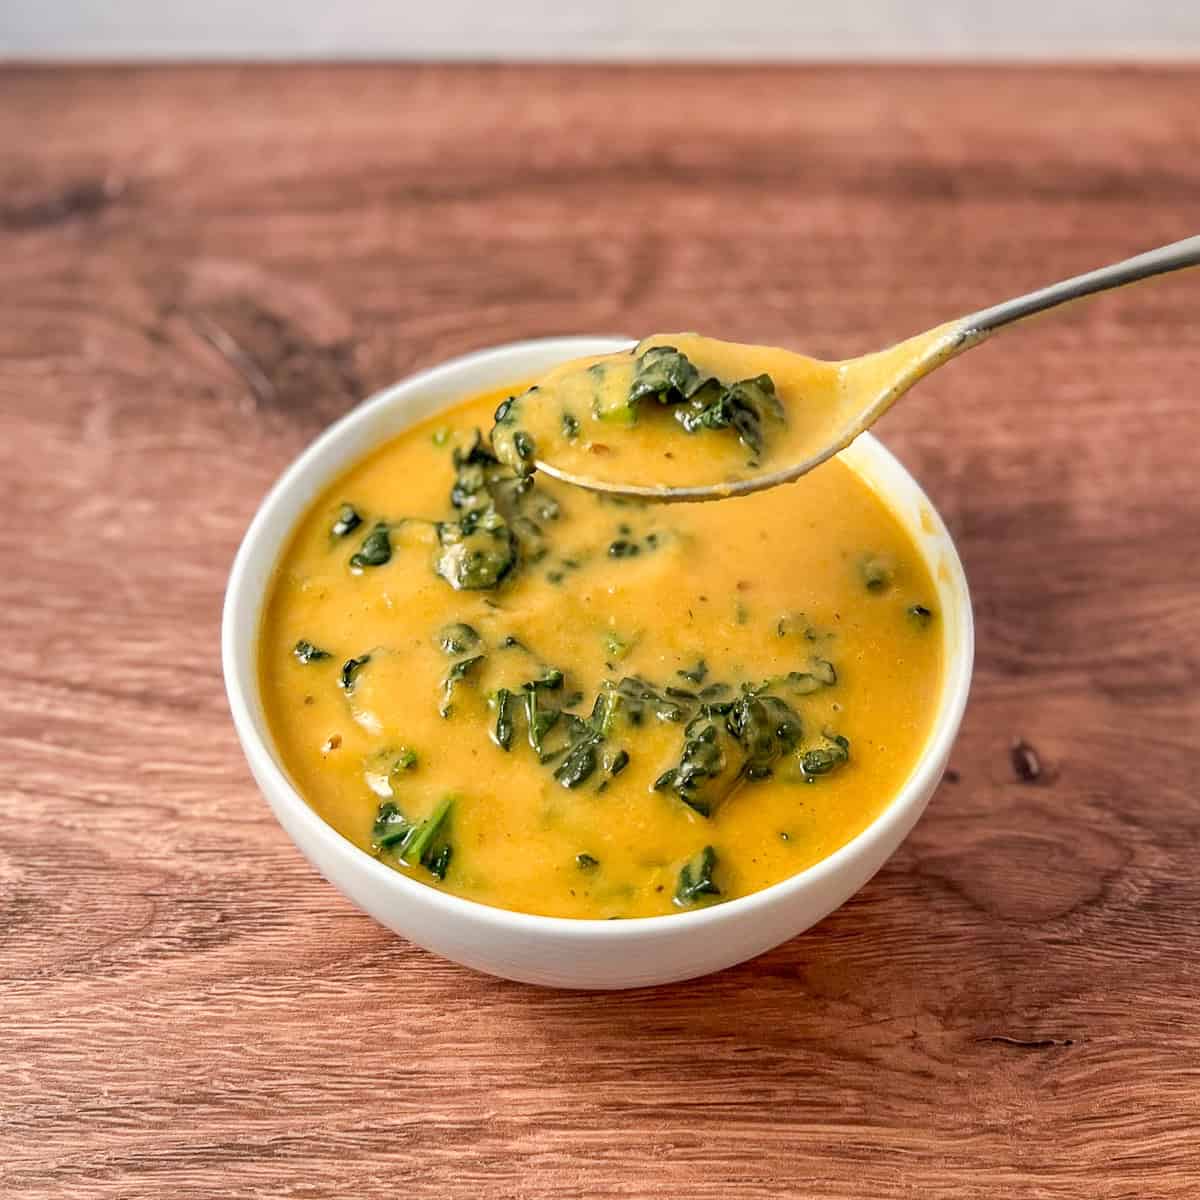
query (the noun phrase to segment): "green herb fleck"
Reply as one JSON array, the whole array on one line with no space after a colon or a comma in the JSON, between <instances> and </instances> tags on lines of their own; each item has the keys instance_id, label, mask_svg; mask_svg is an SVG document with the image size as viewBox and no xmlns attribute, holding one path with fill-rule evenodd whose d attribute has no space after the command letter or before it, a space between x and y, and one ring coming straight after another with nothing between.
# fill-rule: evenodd
<instances>
[{"instance_id":1,"label":"green herb fleck","mask_svg":"<svg viewBox=\"0 0 1200 1200\"><path fill-rule=\"evenodd\" d=\"M895 565L889 556L872 554L861 559L859 565L860 577L867 591L878 594L884 592L891 586L895 575Z\"/></svg>"},{"instance_id":2,"label":"green herb fleck","mask_svg":"<svg viewBox=\"0 0 1200 1200\"><path fill-rule=\"evenodd\" d=\"M593 871L600 865L599 860L587 853L580 853L575 856L575 863L579 869L588 872Z\"/></svg>"},{"instance_id":3,"label":"green herb fleck","mask_svg":"<svg viewBox=\"0 0 1200 1200\"><path fill-rule=\"evenodd\" d=\"M304 665L317 661L330 658L330 653L301 638L295 645L292 652L297 660Z\"/></svg>"},{"instance_id":4,"label":"green herb fleck","mask_svg":"<svg viewBox=\"0 0 1200 1200\"><path fill-rule=\"evenodd\" d=\"M471 626L462 622L452 622L443 626L438 634L437 641L442 651L448 655L458 655L468 652L473 649L479 644L480 638L478 632Z\"/></svg>"},{"instance_id":5,"label":"green herb fleck","mask_svg":"<svg viewBox=\"0 0 1200 1200\"><path fill-rule=\"evenodd\" d=\"M384 565L391 560L392 550L388 525L383 522L378 522L364 540L358 552L352 555L349 561L350 567L358 572L367 567L376 567Z\"/></svg>"},{"instance_id":6,"label":"green herb fleck","mask_svg":"<svg viewBox=\"0 0 1200 1200\"><path fill-rule=\"evenodd\" d=\"M559 669L551 667L545 667L539 677L522 685L526 691L543 690L548 690L552 691L559 690L563 687L565 677L563 672Z\"/></svg>"},{"instance_id":7,"label":"green herb fleck","mask_svg":"<svg viewBox=\"0 0 1200 1200\"><path fill-rule=\"evenodd\" d=\"M546 760L547 749L544 743L545 737L558 723L562 714L560 709L552 705L543 704L540 695L540 690L535 687L525 688L525 711L529 743L541 762Z\"/></svg>"},{"instance_id":8,"label":"green herb fleck","mask_svg":"<svg viewBox=\"0 0 1200 1200\"><path fill-rule=\"evenodd\" d=\"M934 614L932 610L925 606L920 604L914 604L907 609L907 615L918 628L925 629L931 624Z\"/></svg>"},{"instance_id":9,"label":"green herb fleck","mask_svg":"<svg viewBox=\"0 0 1200 1200\"><path fill-rule=\"evenodd\" d=\"M704 658L700 658L694 667L681 669L676 672L679 676L697 685L699 685L703 683L708 673L708 667Z\"/></svg>"},{"instance_id":10,"label":"green herb fleck","mask_svg":"<svg viewBox=\"0 0 1200 1200\"><path fill-rule=\"evenodd\" d=\"M604 647L607 659L618 661L624 659L632 650L638 640L636 635L626 638L613 631L607 631L604 636Z\"/></svg>"},{"instance_id":11,"label":"green herb fleck","mask_svg":"<svg viewBox=\"0 0 1200 1200\"><path fill-rule=\"evenodd\" d=\"M513 436L514 446L522 461L533 461L535 454L535 446L534 439L527 432L519 430Z\"/></svg>"},{"instance_id":12,"label":"green herb fleck","mask_svg":"<svg viewBox=\"0 0 1200 1200\"><path fill-rule=\"evenodd\" d=\"M534 440L528 432L518 427L522 397L510 397L501 403L494 413L494 424L491 434L492 447L499 461L509 467L519 477L526 477L532 474L535 464L536 450Z\"/></svg>"},{"instance_id":13,"label":"green herb fleck","mask_svg":"<svg viewBox=\"0 0 1200 1200\"><path fill-rule=\"evenodd\" d=\"M339 538L344 537L362 524L362 518L353 506L349 504L342 504L335 519L330 531L333 536Z\"/></svg>"},{"instance_id":14,"label":"green herb fleck","mask_svg":"<svg viewBox=\"0 0 1200 1200\"><path fill-rule=\"evenodd\" d=\"M357 673L372 659L370 653L357 657L353 657L345 661L341 668L339 676L339 686L347 693L352 691L356 682Z\"/></svg>"},{"instance_id":15,"label":"green herb fleck","mask_svg":"<svg viewBox=\"0 0 1200 1200\"><path fill-rule=\"evenodd\" d=\"M451 431L448 427L442 426L435 430L432 434L431 438L433 445L440 448L444 446L448 441L451 435Z\"/></svg>"},{"instance_id":16,"label":"green herb fleck","mask_svg":"<svg viewBox=\"0 0 1200 1200\"><path fill-rule=\"evenodd\" d=\"M478 655L460 660L451 665L443 682L443 693L439 711L440 716L446 718L451 715L453 708L453 698L457 685L466 679L485 659L485 655Z\"/></svg>"},{"instance_id":17,"label":"green herb fleck","mask_svg":"<svg viewBox=\"0 0 1200 1200\"><path fill-rule=\"evenodd\" d=\"M823 735L827 744L823 747L805 751L801 757L800 763L805 781L811 783L818 777L826 775L843 765L849 760L850 743L843 735L827 733Z\"/></svg>"},{"instance_id":18,"label":"green herb fleck","mask_svg":"<svg viewBox=\"0 0 1200 1200\"><path fill-rule=\"evenodd\" d=\"M496 716L492 736L497 745L505 751L510 751L515 730L513 718L516 698L507 688L499 688L495 695L494 702Z\"/></svg>"},{"instance_id":19,"label":"green herb fleck","mask_svg":"<svg viewBox=\"0 0 1200 1200\"><path fill-rule=\"evenodd\" d=\"M418 765L418 754L407 746L383 748L368 756L364 763L363 777L371 791L384 798L393 797L397 778L407 772L415 770Z\"/></svg>"}]
</instances>

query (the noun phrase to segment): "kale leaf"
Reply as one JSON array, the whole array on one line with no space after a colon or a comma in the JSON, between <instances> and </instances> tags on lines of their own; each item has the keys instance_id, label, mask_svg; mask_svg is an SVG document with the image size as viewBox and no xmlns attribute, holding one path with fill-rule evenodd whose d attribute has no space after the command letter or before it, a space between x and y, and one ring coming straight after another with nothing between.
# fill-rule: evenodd
<instances>
[{"instance_id":1,"label":"kale leaf","mask_svg":"<svg viewBox=\"0 0 1200 1200\"><path fill-rule=\"evenodd\" d=\"M388 525L382 521L377 523L366 537L359 549L349 560L350 567L357 572L361 572L363 568L382 566L389 562L392 556L392 549Z\"/></svg>"},{"instance_id":2,"label":"kale leaf","mask_svg":"<svg viewBox=\"0 0 1200 1200\"><path fill-rule=\"evenodd\" d=\"M372 842L378 852L388 852L409 865L421 865L439 880L444 880L454 850L448 839L448 827L455 797L445 797L426 820L416 822L409 820L393 801L387 801L380 805L372 830Z\"/></svg>"},{"instance_id":3,"label":"kale leaf","mask_svg":"<svg viewBox=\"0 0 1200 1200\"><path fill-rule=\"evenodd\" d=\"M362 518L352 505L344 503L340 507L330 530L332 536L340 538L346 536L355 529L362 524Z\"/></svg>"},{"instance_id":4,"label":"kale leaf","mask_svg":"<svg viewBox=\"0 0 1200 1200\"><path fill-rule=\"evenodd\" d=\"M717 857L714 848L710 845L705 847L684 865L680 871L674 898L675 904L680 907L689 907L719 897L721 893L720 889L713 880L713 873L717 865Z\"/></svg>"},{"instance_id":5,"label":"kale leaf","mask_svg":"<svg viewBox=\"0 0 1200 1200\"><path fill-rule=\"evenodd\" d=\"M293 648L293 654L300 663L307 664L317 661L330 658L331 654L327 651L319 648L306 640L300 639Z\"/></svg>"}]
</instances>

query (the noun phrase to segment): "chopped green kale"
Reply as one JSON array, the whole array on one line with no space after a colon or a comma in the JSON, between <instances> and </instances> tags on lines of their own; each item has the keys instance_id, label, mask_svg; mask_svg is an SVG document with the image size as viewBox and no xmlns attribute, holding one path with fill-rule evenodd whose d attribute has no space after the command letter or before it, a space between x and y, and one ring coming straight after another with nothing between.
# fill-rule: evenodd
<instances>
[{"instance_id":1,"label":"chopped green kale","mask_svg":"<svg viewBox=\"0 0 1200 1200\"><path fill-rule=\"evenodd\" d=\"M449 717L453 710L453 700L457 686L469 677L473 672L485 659L485 655L477 655L469 658L462 659L452 664L443 681L443 691L441 703L439 707L439 714L444 718Z\"/></svg>"},{"instance_id":2,"label":"chopped green kale","mask_svg":"<svg viewBox=\"0 0 1200 1200\"><path fill-rule=\"evenodd\" d=\"M630 407L649 397L665 405L681 403L690 399L707 381L702 379L698 370L685 355L672 346L650 347L638 358L628 400Z\"/></svg>"},{"instance_id":3,"label":"chopped green kale","mask_svg":"<svg viewBox=\"0 0 1200 1200\"><path fill-rule=\"evenodd\" d=\"M767 425L784 423L785 415L772 379L766 374L726 384L713 377L704 377L683 353L673 346L648 347L638 358L628 396L622 403L602 394L597 406L596 416L632 424L636 417L637 404L648 398L674 408L675 418L689 434L707 430L731 429L756 460L765 447Z\"/></svg>"},{"instance_id":4,"label":"chopped green kale","mask_svg":"<svg viewBox=\"0 0 1200 1200\"><path fill-rule=\"evenodd\" d=\"M535 487L532 479L509 470L484 443L477 429L468 448L454 450L455 481L451 491L451 503L459 514L456 520L437 523L439 547L434 570L457 590L482 590L495 588L514 572L520 562L535 563L548 552L542 523L555 520L561 515L557 501Z\"/></svg>"},{"instance_id":5,"label":"chopped green kale","mask_svg":"<svg viewBox=\"0 0 1200 1200\"><path fill-rule=\"evenodd\" d=\"M307 640L301 639L296 642L292 652L296 659L302 664L306 664L330 658L331 654L327 651L319 648Z\"/></svg>"},{"instance_id":6,"label":"chopped green kale","mask_svg":"<svg viewBox=\"0 0 1200 1200\"><path fill-rule=\"evenodd\" d=\"M438 644L444 653L453 656L466 653L474 649L479 643L480 637L477 631L470 625L462 622L453 622L445 625L440 629L437 638Z\"/></svg>"},{"instance_id":7,"label":"chopped green kale","mask_svg":"<svg viewBox=\"0 0 1200 1200\"><path fill-rule=\"evenodd\" d=\"M533 437L518 425L523 397L510 397L499 405L494 414L494 424L491 434L492 446L499 461L509 467L519 478L531 475L535 467L536 448ZM538 391L536 387L525 394Z\"/></svg>"},{"instance_id":8,"label":"chopped green kale","mask_svg":"<svg viewBox=\"0 0 1200 1200\"><path fill-rule=\"evenodd\" d=\"M598 763L597 746L601 737L593 731L587 731L571 744L562 760L554 772L555 779L565 788L574 789L586 781L594 772Z\"/></svg>"},{"instance_id":9,"label":"chopped green kale","mask_svg":"<svg viewBox=\"0 0 1200 1200\"><path fill-rule=\"evenodd\" d=\"M717 855L710 844L700 851L681 868L674 897L675 904L679 907L690 907L713 899L721 895L720 889L714 881L713 873L717 865Z\"/></svg>"},{"instance_id":10,"label":"chopped green kale","mask_svg":"<svg viewBox=\"0 0 1200 1200\"><path fill-rule=\"evenodd\" d=\"M889 555L869 554L859 560L859 574L864 586L869 592L877 594L884 592L891 586L895 576L895 565Z\"/></svg>"},{"instance_id":11,"label":"chopped green kale","mask_svg":"<svg viewBox=\"0 0 1200 1200\"><path fill-rule=\"evenodd\" d=\"M848 739L836 733L823 733L826 746L805 751L800 760L801 769L806 782L813 783L818 777L826 775L848 762L850 746Z\"/></svg>"},{"instance_id":12,"label":"chopped green kale","mask_svg":"<svg viewBox=\"0 0 1200 1200\"><path fill-rule=\"evenodd\" d=\"M492 734L493 741L505 751L511 750L515 730L514 721L516 697L508 688L499 688L496 693L493 702L496 714Z\"/></svg>"},{"instance_id":13,"label":"chopped green kale","mask_svg":"<svg viewBox=\"0 0 1200 1200\"><path fill-rule=\"evenodd\" d=\"M914 604L907 609L907 615L918 628L924 629L928 627L932 622L934 615L933 611L927 607L921 604Z\"/></svg>"},{"instance_id":14,"label":"chopped green kale","mask_svg":"<svg viewBox=\"0 0 1200 1200\"><path fill-rule=\"evenodd\" d=\"M370 653L357 657L353 657L345 661L341 668L339 676L339 685L347 694L353 690L358 672L371 661Z\"/></svg>"},{"instance_id":15,"label":"chopped green kale","mask_svg":"<svg viewBox=\"0 0 1200 1200\"><path fill-rule=\"evenodd\" d=\"M515 567L517 558L516 538L508 524L493 507L467 513L460 522L440 522L437 527L440 549L434 566L438 574L457 590L480 590L495 588Z\"/></svg>"},{"instance_id":16,"label":"chopped green kale","mask_svg":"<svg viewBox=\"0 0 1200 1200\"><path fill-rule=\"evenodd\" d=\"M372 832L372 843L379 852L387 851L406 864L423 866L439 880L444 880L453 852L448 836L448 827L455 797L445 797L425 821L411 822L391 800L380 805Z\"/></svg>"},{"instance_id":17,"label":"chopped green kale","mask_svg":"<svg viewBox=\"0 0 1200 1200\"><path fill-rule=\"evenodd\" d=\"M349 504L342 504L339 509L330 531L333 536L340 538L346 536L362 524L362 518L353 506Z\"/></svg>"},{"instance_id":18,"label":"chopped green kale","mask_svg":"<svg viewBox=\"0 0 1200 1200\"><path fill-rule=\"evenodd\" d=\"M725 387L715 380L709 380L692 396L687 404L675 410L676 419L688 433L704 430L732 429L754 458L760 456L765 447L765 428L770 421L781 424L785 421L783 409L776 395L774 384L770 376L763 374L751 379L742 380Z\"/></svg>"},{"instance_id":19,"label":"chopped green kale","mask_svg":"<svg viewBox=\"0 0 1200 1200\"><path fill-rule=\"evenodd\" d=\"M378 522L364 540L358 551L349 560L350 567L357 572L361 572L364 568L382 566L389 562L392 556L392 549L388 524L384 522Z\"/></svg>"}]
</instances>

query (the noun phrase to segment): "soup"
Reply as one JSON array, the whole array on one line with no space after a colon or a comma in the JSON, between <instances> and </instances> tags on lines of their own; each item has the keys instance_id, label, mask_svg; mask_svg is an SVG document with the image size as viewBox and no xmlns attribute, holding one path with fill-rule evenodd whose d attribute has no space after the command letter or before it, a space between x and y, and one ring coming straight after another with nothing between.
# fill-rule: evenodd
<instances>
[{"instance_id":1,"label":"soup","mask_svg":"<svg viewBox=\"0 0 1200 1200\"><path fill-rule=\"evenodd\" d=\"M362 849L421 883L490 905L551 916L605 919L676 913L755 892L823 859L866 827L904 783L927 740L941 685L941 639L933 582L907 533L865 482L837 459L794 484L722 503L665 506L606 497L535 476L522 479L499 463L480 434L511 392L478 397L409 430L349 469L310 506L280 558L268 593L260 635L260 690L277 750L296 787L323 819Z\"/></svg>"}]
</instances>

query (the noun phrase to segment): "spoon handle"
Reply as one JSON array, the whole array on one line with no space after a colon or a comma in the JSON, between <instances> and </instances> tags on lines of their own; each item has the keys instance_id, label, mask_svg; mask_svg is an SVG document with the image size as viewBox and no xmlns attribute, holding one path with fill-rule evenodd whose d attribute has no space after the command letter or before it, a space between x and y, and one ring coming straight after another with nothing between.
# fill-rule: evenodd
<instances>
[{"instance_id":1,"label":"spoon handle","mask_svg":"<svg viewBox=\"0 0 1200 1200\"><path fill-rule=\"evenodd\" d=\"M1200 236L1193 236L1080 275L1055 283L1022 296L999 303L962 318L959 324L969 342L981 337L996 329L1072 300L1157 275L1184 268L1200 265Z\"/></svg>"}]
</instances>

